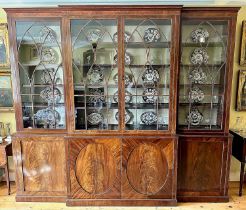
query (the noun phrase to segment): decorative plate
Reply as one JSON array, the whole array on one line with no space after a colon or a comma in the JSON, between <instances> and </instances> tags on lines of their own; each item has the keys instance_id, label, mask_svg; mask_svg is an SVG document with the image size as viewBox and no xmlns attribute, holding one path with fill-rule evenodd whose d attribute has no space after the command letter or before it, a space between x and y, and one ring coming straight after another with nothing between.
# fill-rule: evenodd
<instances>
[{"instance_id":1,"label":"decorative plate","mask_svg":"<svg viewBox=\"0 0 246 210\"><path fill-rule=\"evenodd\" d=\"M45 108L47 109L42 109L37 111L37 112L34 116L34 117L37 121L38 124L44 124L44 127L47 128L55 128L58 124L59 123L61 118L60 119L60 114L55 110L49 109L51 108Z\"/></svg>"},{"instance_id":2,"label":"decorative plate","mask_svg":"<svg viewBox=\"0 0 246 210\"><path fill-rule=\"evenodd\" d=\"M89 28L91 29L86 29L86 36L88 41L93 43L97 42L102 38L104 33L101 29L95 28Z\"/></svg>"},{"instance_id":3,"label":"decorative plate","mask_svg":"<svg viewBox=\"0 0 246 210\"><path fill-rule=\"evenodd\" d=\"M97 125L101 123L102 122L104 118L102 114L96 111L91 113L87 116L87 121L88 119L89 124L93 125Z\"/></svg>"},{"instance_id":4,"label":"decorative plate","mask_svg":"<svg viewBox=\"0 0 246 210\"><path fill-rule=\"evenodd\" d=\"M132 63L132 59L130 54L126 52L125 55L125 65L130 65ZM118 62L118 56L117 53L114 57L114 61L116 65Z\"/></svg>"},{"instance_id":5,"label":"decorative plate","mask_svg":"<svg viewBox=\"0 0 246 210\"><path fill-rule=\"evenodd\" d=\"M144 101L148 103L155 103L157 101L158 97L158 91L154 88L148 88L144 89L143 93L143 97L142 95Z\"/></svg>"},{"instance_id":6,"label":"decorative plate","mask_svg":"<svg viewBox=\"0 0 246 210\"><path fill-rule=\"evenodd\" d=\"M87 74L87 84L90 85L101 85L103 82L104 77L103 72L100 67L101 66L96 65L92 65Z\"/></svg>"},{"instance_id":7,"label":"decorative plate","mask_svg":"<svg viewBox=\"0 0 246 210\"><path fill-rule=\"evenodd\" d=\"M133 116L132 112L130 112L130 111L126 109L125 112L125 124L129 123ZM117 112L116 111L115 118L118 122L119 117L119 113Z\"/></svg>"},{"instance_id":8,"label":"decorative plate","mask_svg":"<svg viewBox=\"0 0 246 210\"><path fill-rule=\"evenodd\" d=\"M189 101L193 103L197 103L201 102L204 98L204 94L202 90L199 88L195 86L196 87L191 88L191 90L189 92Z\"/></svg>"},{"instance_id":9,"label":"decorative plate","mask_svg":"<svg viewBox=\"0 0 246 210\"><path fill-rule=\"evenodd\" d=\"M140 118L143 124L144 123L146 125L152 125L156 123L157 123L157 116L155 112L151 111L149 111L142 113L142 114Z\"/></svg>"},{"instance_id":10,"label":"decorative plate","mask_svg":"<svg viewBox=\"0 0 246 210\"><path fill-rule=\"evenodd\" d=\"M132 95L129 91L125 90L125 103L129 103L132 99ZM113 99L117 104L118 102L118 92L117 90L114 94Z\"/></svg>"},{"instance_id":11,"label":"decorative plate","mask_svg":"<svg viewBox=\"0 0 246 210\"><path fill-rule=\"evenodd\" d=\"M197 108L193 108L189 114L187 116L187 122L194 126L199 125L201 123L203 119L203 115L199 112Z\"/></svg>"},{"instance_id":12,"label":"decorative plate","mask_svg":"<svg viewBox=\"0 0 246 210\"><path fill-rule=\"evenodd\" d=\"M124 35L124 41L125 43L129 42L129 41L131 37L131 35L127 32L125 32ZM118 33L116 32L113 36L113 40L116 44L118 41Z\"/></svg>"},{"instance_id":13,"label":"decorative plate","mask_svg":"<svg viewBox=\"0 0 246 210\"><path fill-rule=\"evenodd\" d=\"M144 35L144 41L147 42L151 43L152 42L159 42L161 37L161 35L159 29L155 28L147 28L149 29L145 30Z\"/></svg>"},{"instance_id":14,"label":"decorative plate","mask_svg":"<svg viewBox=\"0 0 246 210\"><path fill-rule=\"evenodd\" d=\"M55 75L56 73L54 68L51 68L43 70L41 77L41 79L42 83L47 84L53 84L53 79L54 81Z\"/></svg>"},{"instance_id":15,"label":"decorative plate","mask_svg":"<svg viewBox=\"0 0 246 210\"><path fill-rule=\"evenodd\" d=\"M158 71L154 69L151 67L147 67L145 71L142 76L143 84L146 86L155 86L159 81L159 75Z\"/></svg>"},{"instance_id":16,"label":"decorative plate","mask_svg":"<svg viewBox=\"0 0 246 210\"><path fill-rule=\"evenodd\" d=\"M45 69L42 71L41 78L40 78L42 83L45 84L51 84L53 83L54 73L54 68L48 68L50 69Z\"/></svg>"},{"instance_id":17,"label":"decorative plate","mask_svg":"<svg viewBox=\"0 0 246 210\"><path fill-rule=\"evenodd\" d=\"M208 40L209 34L207 30L202 28L199 28L191 32L191 38L193 42L198 43L202 43L206 42L207 38Z\"/></svg>"},{"instance_id":18,"label":"decorative plate","mask_svg":"<svg viewBox=\"0 0 246 210\"><path fill-rule=\"evenodd\" d=\"M125 78L125 86L128 86L132 84L133 78L132 74L125 72L125 76L124 74ZM114 75L113 79L116 85L117 83L118 85L118 73Z\"/></svg>"},{"instance_id":19,"label":"decorative plate","mask_svg":"<svg viewBox=\"0 0 246 210\"><path fill-rule=\"evenodd\" d=\"M53 48L49 47L43 47L41 53L41 62L47 64L52 64L56 63L57 59L55 50Z\"/></svg>"},{"instance_id":20,"label":"decorative plate","mask_svg":"<svg viewBox=\"0 0 246 210\"><path fill-rule=\"evenodd\" d=\"M40 92L40 97L46 101L46 102L50 103L54 103L54 104L58 103L61 99L61 93L59 89L57 88L52 89L51 87L47 87Z\"/></svg>"},{"instance_id":21,"label":"decorative plate","mask_svg":"<svg viewBox=\"0 0 246 210\"><path fill-rule=\"evenodd\" d=\"M88 91L88 95L91 95L88 98L88 102L91 103L103 103L105 101L104 90L99 88L89 88Z\"/></svg>"},{"instance_id":22,"label":"decorative plate","mask_svg":"<svg viewBox=\"0 0 246 210\"><path fill-rule=\"evenodd\" d=\"M192 64L197 65L197 64L199 65L203 64L201 63L207 64L208 62L209 57L208 54L205 49L201 48L196 48L192 53L190 57L190 60Z\"/></svg>"},{"instance_id":23,"label":"decorative plate","mask_svg":"<svg viewBox=\"0 0 246 210\"><path fill-rule=\"evenodd\" d=\"M52 43L56 43L57 41L56 39L57 35L56 37L56 32L52 29L48 27L43 27L40 32L40 42L43 43L47 42Z\"/></svg>"},{"instance_id":24,"label":"decorative plate","mask_svg":"<svg viewBox=\"0 0 246 210\"><path fill-rule=\"evenodd\" d=\"M207 76L205 72L204 73L201 67L197 67L199 68L196 68L189 73L189 78L191 82L197 84L201 84L206 83Z\"/></svg>"}]
</instances>

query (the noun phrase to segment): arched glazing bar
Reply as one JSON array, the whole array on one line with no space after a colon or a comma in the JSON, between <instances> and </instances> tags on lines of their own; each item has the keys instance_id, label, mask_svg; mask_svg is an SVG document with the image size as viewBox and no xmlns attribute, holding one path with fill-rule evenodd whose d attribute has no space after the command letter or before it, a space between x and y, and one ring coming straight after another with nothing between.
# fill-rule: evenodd
<instances>
[{"instance_id":1,"label":"arched glazing bar","mask_svg":"<svg viewBox=\"0 0 246 210\"><path fill-rule=\"evenodd\" d=\"M223 108L224 94L226 82L226 70L227 42L228 34L227 21L209 20L200 21L184 20L182 27L182 49L180 81L179 104L179 128L184 129L195 129L218 130L222 129L223 123Z\"/></svg>"},{"instance_id":2,"label":"arched glazing bar","mask_svg":"<svg viewBox=\"0 0 246 210\"><path fill-rule=\"evenodd\" d=\"M116 118L118 111L118 103L117 99L118 81L114 82L114 76L118 74L117 55L117 42L114 40L117 32L117 21L108 19L107 20L97 19L77 19L75 20L71 20L71 34L73 58L72 63L73 67L74 89L74 96L76 116L75 122L76 126L75 129L80 130L118 130L118 122Z\"/></svg>"},{"instance_id":3,"label":"arched glazing bar","mask_svg":"<svg viewBox=\"0 0 246 210\"><path fill-rule=\"evenodd\" d=\"M21 94L23 122L24 128L30 128L63 129L66 127L65 115L64 94L62 59L60 25L60 23L56 21L38 21L34 22L20 21L16 21L17 42L18 60L20 79L20 94Z\"/></svg>"},{"instance_id":4,"label":"arched glazing bar","mask_svg":"<svg viewBox=\"0 0 246 210\"><path fill-rule=\"evenodd\" d=\"M127 63L127 59L125 59L125 78L128 75L132 75L132 84L130 85L125 84L125 91L128 91L132 96L132 101L125 105L127 111L133 112L132 122L128 122L126 125L126 129L131 130L168 130L169 96L169 86L170 64L171 27L171 20L167 19L127 19L125 22L125 36L129 35L128 41L125 41L125 55L130 55L131 61Z\"/></svg>"}]
</instances>

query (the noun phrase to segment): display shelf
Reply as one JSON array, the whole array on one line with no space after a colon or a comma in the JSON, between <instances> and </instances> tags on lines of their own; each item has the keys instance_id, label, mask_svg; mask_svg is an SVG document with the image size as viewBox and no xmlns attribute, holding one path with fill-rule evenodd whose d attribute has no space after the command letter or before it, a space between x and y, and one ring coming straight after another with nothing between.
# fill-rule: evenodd
<instances>
[{"instance_id":1,"label":"display shelf","mask_svg":"<svg viewBox=\"0 0 246 210\"><path fill-rule=\"evenodd\" d=\"M35 43L34 41L21 41L21 45L33 45L38 47L39 48L41 47L39 46L48 47L52 47L57 48L58 45L61 46L61 42L60 41L56 42L48 42L50 41L44 42L36 42L36 39L39 39L39 37L33 38L35 39ZM19 43L18 44L19 46Z\"/></svg>"},{"instance_id":2,"label":"display shelf","mask_svg":"<svg viewBox=\"0 0 246 210\"><path fill-rule=\"evenodd\" d=\"M34 102L32 106L31 104L29 101L30 104L27 104L27 102L23 102L24 105L22 105L23 109L25 106L26 108L31 107L35 107L33 108L38 107L46 107L46 108L50 107L54 108L53 107L57 108L58 107L64 107L65 106L64 103L54 103L54 106L52 102L51 105L48 105L48 103L45 104L37 103Z\"/></svg>"},{"instance_id":3,"label":"display shelf","mask_svg":"<svg viewBox=\"0 0 246 210\"><path fill-rule=\"evenodd\" d=\"M33 85L22 85L21 87L27 88L38 87L53 87L51 86L58 87L62 87L65 85L63 84L35 84Z\"/></svg>"},{"instance_id":4,"label":"display shelf","mask_svg":"<svg viewBox=\"0 0 246 210\"><path fill-rule=\"evenodd\" d=\"M126 105L125 103L125 108L130 109L155 109L153 110L157 109L158 106L158 109L165 109L163 108L168 109L169 107L169 103L157 103L153 104L145 103L127 103Z\"/></svg>"},{"instance_id":5,"label":"display shelf","mask_svg":"<svg viewBox=\"0 0 246 210\"><path fill-rule=\"evenodd\" d=\"M141 124L139 125L127 124L125 126L127 131L128 130L166 130L168 129L168 125L167 124L163 124L145 125Z\"/></svg>"},{"instance_id":6,"label":"display shelf","mask_svg":"<svg viewBox=\"0 0 246 210\"><path fill-rule=\"evenodd\" d=\"M106 86L107 85L100 86L102 85L88 85L90 86L84 85L78 85L74 86L74 89L75 91L80 90L85 90L85 88L106 88L104 89L111 88L118 88L118 85L114 84L109 84ZM136 85L132 84L133 85L125 85L126 89L129 90L127 89L140 88L148 88L148 86L145 86L140 84ZM154 87L157 88L169 88L169 84L159 84L158 87ZM77 95L79 94L74 94Z\"/></svg>"},{"instance_id":7,"label":"display shelf","mask_svg":"<svg viewBox=\"0 0 246 210\"><path fill-rule=\"evenodd\" d=\"M180 106L184 106L199 107L205 107L210 108L211 106L216 107L218 107L222 105L221 103L208 103L210 102L206 103L201 102L199 103L190 103L186 102L188 103L180 102L179 104Z\"/></svg>"},{"instance_id":8,"label":"display shelf","mask_svg":"<svg viewBox=\"0 0 246 210\"><path fill-rule=\"evenodd\" d=\"M110 130L117 130L118 128L118 124L106 124L92 125L88 124L87 127L88 130L107 130L105 129ZM76 126L76 130L86 130L85 124L83 124L77 123Z\"/></svg>"},{"instance_id":9,"label":"display shelf","mask_svg":"<svg viewBox=\"0 0 246 210\"><path fill-rule=\"evenodd\" d=\"M182 47L194 47L198 48L197 47L201 48L205 48L218 47L224 47L224 45L219 42L200 43L188 42L184 42L186 43L182 43Z\"/></svg>"},{"instance_id":10,"label":"display shelf","mask_svg":"<svg viewBox=\"0 0 246 210\"><path fill-rule=\"evenodd\" d=\"M125 48L135 48L133 49L144 48L142 49L148 48L152 49L157 48L170 48L171 42L155 42L151 43L143 42L128 42L126 43L125 44Z\"/></svg>"},{"instance_id":11,"label":"display shelf","mask_svg":"<svg viewBox=\"0 0 246 210\"><path fill-rule=\"evenodd\" d=\"M170 42L156 42L152 43L144 42L137 42L132 41L125 43L125 48L131 48L138 49L138 48L143 49L150 48L152 49L157 48L170 48ZM112 48L116 48L117 47L117 43L107 42L103 41L99 41L97 45L99 50L104 48L108 49ZM76 45L76 49L81 48L90 50L92 47L90 43L80 43Z\"/></svg>"},{"instance_id":12,"label":"display shelf","mask_svg":"<svg viewBox=\"0 0 246 210\"><path fill-rule=\"evenodd\" d=\"M223 86L223 84L219 84L215 83L217 84L211 84L213 83L209 84L208 83L206 84L200 84L196 83L192 83L190 84L180 84L180 87L195 87L193 86L204 87L202 86L207 87L213 87L211 86L219 87Z\"/></svg>"},{"instance_id":13,"label":"display shelf","mask_svg":"<svg viewBox=\"0 0 246 210\"><path fill-rule=\"evenodd\" d=\"M97 65L101 67L102 68L117 68L117 65L115 64L102 64L98 63ZM151 64L151 67L156 68L161 68L165 67L166 68L170 67L170 64L168 63L164 64ZM146 68L144 67L148 66L150 65L138 64L129 64L131 65L126 65L127 67L132 68ZM87 68L89 69L92 65L93 64L74 64L78 67L82 67Z\"/></svg>"},{"instance_id":14,"label":"display shelf","mask_svg":"<svg viewBox=\"0 0 246 210\"><path fill-rule=\"evenodd\" d=\"M221 130L221 126L217 125L211 125L211 126L207 124L203 124L192 126L194 125L190 125L190 127L189 129L188 127L189 125L187 124L179 124L179 129L188 130L192 129L191 128L195 130L197 129L198 130Z\"/></svg>"},{"instance_id":15,"label":"display shelf","mask_svg":"<svg viewBox=\"0 0 246 210\"><path fill-rule=\"evenodd\" d=\"M32 93L34 94L30 93L22 93L19 95L24 96L40 96L40 94ZM61 93L60 95L62 96L65 95ZM41 98L40 97L40 99L41 99Z\"/></svg>"},{"instance_id":16,"label":"display shelf","mask_svg":"<svg viewBox=\"0 0 246 210\"><path fill-rule=\"evenodd\" d=\"M219 63L217 63L211 64L212 63L206 64L197 65L191 64L182 64L180 65L183 71L184 68L182 67L189 67L190 69L188 70L190 70L192 66L192 68L203 67L208 67L209 68L216 67L220 68L222 66L226 64L223 62ZM206 70L206 69L207 68L203 69Z\"/></svg>"},{"instance_id":17,"label":"display shelf","mask_svg":"<svg viewBox=\"0 0 246 210\"><path fill-rule=\"evenodd\" d=\"M156 109L158 106L158 109L169 108L169 103L160 103L156 104L140 103L127 103L125 106L125 108L130 109ZM92 103L86 103L86 107L84 103L76 103L75 101L75 107L77 108L84 109L86 108L91 109L95 108L94 109L106 108L113 109L118 109L118 103L108 103L110 104L102 103L98 103L98 107L95 103L95 105Z\"/></svg>"}]
</instances>

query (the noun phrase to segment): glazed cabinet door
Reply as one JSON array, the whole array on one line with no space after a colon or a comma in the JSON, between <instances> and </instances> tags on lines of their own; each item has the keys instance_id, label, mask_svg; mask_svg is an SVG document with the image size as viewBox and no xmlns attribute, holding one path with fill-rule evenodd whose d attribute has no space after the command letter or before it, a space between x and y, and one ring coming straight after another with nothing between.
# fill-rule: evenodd
<instances>
[{"instance_id":1,"label":"glazed cabinet door","mask_svg":"<svg viewBox=\"0 0 246 210\"><path fill-rule=\"evenodd\" d=\"M170 99L170 95L174 94L175 86L172 80L175 76L174 70L175 66L174 51L173 47L178 39L173 42L175 35L174 31L178 29L175 27L177 23L174 19L166 17L150 18L145 16L132 19L130 18L125 18L124 23L124 83L123 85L125 98L124 128L129 132L136 130L142 131L165 131L170 130L173 124L169 125L170 119L170 113L172 116L174 112L170 111L170 102L171 104L171 111L175 96ZM169 87L173 87L171 92Z\"/></svg>"},{"instance_id":2,"label":"glazed cabinet door","mask_svg":"<svg viewBox=\"0 0 246 210\"><path fill-rule=\"evenodd\" d=\"M121 143L120 139L116 138L104 137L100 138L94 137L96 138L69 138L68 146L69 162L69 168L70 184L68 195L68 199L115 199L120 198L120 188L121 166Z\"/></svg>"},{"instance_id":3,"label":"glazed cabinet door","mask_svg":"<svg viewBox=\"0 0 246 210\"><path fill-rule=\"evenodd\" d=\"M73 89L74 103L73 107L74 111L74 130L95 130L106 131L121 130L131 133L137 131L170 131L175 132L175 109L176 97L174 97L176 89L176 69L178 65L178 56L175 52L179 46L179 37L175 31L178 32L179 16L168 16L161 15L154 18L144 17L137 17L133 19L124 17L85 19L70 19L71 51L71 64L73 75ZM169 87L173 87L171 92Z\"/></svg>"},{"instance_id":4,"label":"glazed cabinet door","mask_svg":"<svg viewBox=\"0 0 246 210\"><path fill-rule=\"evenodd\" d=\"M123 152L122 167L122 198L127 199L148 199L152 198L159 199L176 199L176 155L177 139L169 137L165 138L160 138L156 137L154 138L138 137L132 138L123 138L122 147Z\"/></svg>"},{"instance_id":5,"label":"glazed cabinet door","mask_svg":"<svg viewBox=\"0 0 246 210\"><path fill-rule=\"evenodd\" d=\"M226 96L227 92L227 87L231 84L227 82L230 75L228 75L229 67L228 58L228 54L230 46L230 29L229 31L230 24L229 20L222 18L218 20L210 18L196 19L183 18L182 23L182 38L181 47L182 51L180 67L179 89L178 124L178 128L181 130L209 130L211 131L224 129Z\"/></svg>"},{"instance_id":6,"label":"glazed cabinet door","mask_svg":"<svg viewBox=\"0 0 246 210\"><path fill-rule=\"evenodd\" d=\"M43 20L37 19L32 21L18 20L15 22L16 38L16 46L18 65L18 71L15 72L17 89L18 89L16 98L19 100L16 106L17 114L20 124L16 124L18 129L27 128L32 128L37 129L41 128L50 129L66 129L64 82L64 77L62 53L61 34L61 25L59 20Z\"/></svg>"},{"instance_id":7,"label":"glazed cabinet door","mask_svg":"<svg viewBox=\"0 0 246 210\"><path fill-rule=\"evenodd\" d=\"M118 40L117 29L118 31L117 19L72 19L70 22L70 27L72 58L73 86L74 92L72 93L74 97L74 110L75 114L74 118L75 124L73 129L78 130L118 130L119 128L118 122L119 118L118 107L118 53Z\"/></svg>"}]
</instances>

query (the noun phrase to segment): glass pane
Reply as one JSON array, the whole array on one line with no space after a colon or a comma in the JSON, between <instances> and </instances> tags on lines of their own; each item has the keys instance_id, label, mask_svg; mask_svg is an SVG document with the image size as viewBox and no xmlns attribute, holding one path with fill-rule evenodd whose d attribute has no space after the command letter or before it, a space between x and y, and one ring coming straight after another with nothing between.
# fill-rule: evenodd
<instances>
[{"instance_id":1,"label":"glass pane","mask_svg":"<svg viewBox=\"0 0 246 210\"><path fill-rule=\"evenodd\" d=\"M226 72L226 57L228 33L228 21L215 21L203 20L205 21L184 20L182 23L182 50L181 65L179 83L179 116L178 120L179 128L184 129L201 129L214 130L222 129L223 119L223 108Z\"/></svg>"},{"instance_id":2,"label":"glass pane","mask_svg":"<svg viewBox=\"0 0 246 210\"><path fill-rule=\"evenodd\" d=\"M125 102L126 112L125 117L126 129L131 130L168 130L169 114L169 97L170 57L171 27L171 20L159 19L132 19L125 21L125 83L125 92L126 96Z\"/></svg>"},{"instance_id":3,"label":"glass pane","mask_svg":"<svg viewBox=\"0 0 246 210\"><path fill-rule=\"evenodd\" d=\"M118 91L117 78L118 69L117 60L117 20L82 20L72 20L71 23L72 55L73 59L72 63L73 67L74 96L75 108L75 129L98 130L118 130L118 104L117 89Z\"/></svg>"},{"instance_id":4,"label":"glass pane","mask_svg":"<svg viewBox=\"0 0 246 210\"><path fill-rule=\"evenodd\" d=\"M38 128L61 129L65 129L66 127L65 115L64 88L63 69L62 64L61 43L60 22L55 21L35 22L17 21L16 23L17 45L19 65L20 85L20 90L22 105L24 128Z\"/></svg>"}]
</instances>

